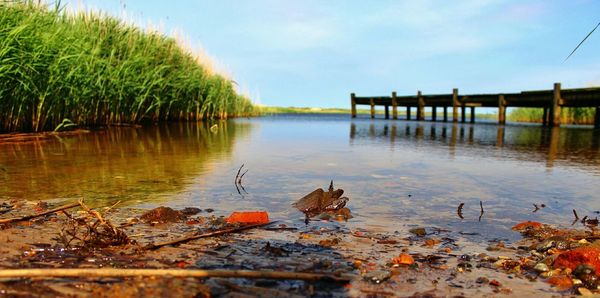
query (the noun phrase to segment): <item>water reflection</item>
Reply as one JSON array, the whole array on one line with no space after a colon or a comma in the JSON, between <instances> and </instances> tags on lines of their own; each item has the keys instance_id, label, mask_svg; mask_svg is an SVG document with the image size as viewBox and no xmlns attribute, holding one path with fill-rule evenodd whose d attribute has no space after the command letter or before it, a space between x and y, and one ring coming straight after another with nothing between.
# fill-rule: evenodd
<instances>
[{"instance_id":1,"label":"water reflection","mask_svg":"<svg viewBox=\"0 0 600 298\"><path fill-rule=\"evenodd\" d=\"M392 124L379 122L351 122L350 127L350 143L363 139L371 140L375 143L384 139L389 139L391 147L402 146L408 142L425 142L426 146L445 148L451 156L479 154L489 155L491 151L486 150L493 149L502 150L500 157L518 160L544 162L548 168L552 168L556 162L571 166L581 167L600 174L600 131L586 128L546 128L534 126L510 126L428 123L421 123L399 122Z\"/></svg>"},{"instance_id":2,"label":"water reflection","mask_svg":"<svg viewBox=\"0 0 600 298\"><path fill-rule=\"evenodd\" d=\"M142 128L113 128L70 137L58 137L50 141L21 144L0 145L0 164L3 169L0 173L0 198L21 199L49 199L69 197L83 197L88 199L151 200L162 200L183 189L195 177L213 171L216 161L230 158L236 137L249 134L251 125L220 122L211 130L208 125L192 123Z\"/></svg>"}]
</instances>

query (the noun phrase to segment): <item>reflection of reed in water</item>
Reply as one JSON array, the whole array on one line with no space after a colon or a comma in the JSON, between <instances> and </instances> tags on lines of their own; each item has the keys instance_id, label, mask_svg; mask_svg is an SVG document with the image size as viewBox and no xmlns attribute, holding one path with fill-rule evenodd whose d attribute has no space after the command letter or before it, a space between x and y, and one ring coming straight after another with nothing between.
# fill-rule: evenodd
<instances>
[{"instance_id":1,"label":"reflection of reed in water","mask_svg":"<svg viewBox=\"0 0 600 298\"><path fill-rule=\"evenodd\" d=\"M571 128L552 128L520 126L475 125L450 123L423 123L397 122L393 124L385 123L370 123L352 122L350 126L350 136L351 144L362 139L390 138L391 146L399 142L424 142L431 147L446 147L451 156L464 154L465 155L487 154L486 149L491 148L500 149L504 152L501 156L512 159L530 161L545 162L548 168L553 168L555 160L577 166L592 166L596 168L600 165L600 131L594 130Z\"/></svg>"},{"instance_id":2,"label":"reflection of reed in water","mask_svg":"<svg viewBox=\"0 0 600 298\"><path fill-rule=\"evenodd\" d=\"M79 196L96 199L134 199L143 200L163 198L170 194L182 191L192 178L212 171L214 162L230 156L235 138L249 133L251 124L228 122L218 122L216 132L212 132L207 124L183 123L137 129L133 128L116 128L47 141L15 145L0 145L0 162L7 170L6 175L0 175L0 198L46 199Z\"/></svg>"}]
</instances>

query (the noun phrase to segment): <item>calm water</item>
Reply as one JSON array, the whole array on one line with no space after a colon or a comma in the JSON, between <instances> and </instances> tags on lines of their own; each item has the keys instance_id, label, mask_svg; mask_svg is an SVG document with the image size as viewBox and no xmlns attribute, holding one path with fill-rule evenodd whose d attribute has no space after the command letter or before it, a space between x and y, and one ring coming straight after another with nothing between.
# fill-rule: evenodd
<instances>
[{"instance_id":1,"label":"calm water","mask_svg":"<svg viewBox=\"0 0 600 298\"><path fill-rule=\"evenodd\" d=\"M596 216L595 211L600 210L600 134L589 128L544 129L538 126L512 125L501 127L490 124L463 124L356 119L351 121L347 115L290 115L219 122L215 133L205 125L179 124L156 127L114 129L30 144L0 145L0 198L33 200L83 197L90 201L125 200L129 205L147 208L163 205L186 207L214 208L219 215L243 209L265 209L274 219L298 225L304 217L289 204L318 187L326 188L332 178L351 200L348 205L355 217L345 224L349 227L401 232L415 226L438 227L465 233L479 233L474 236L464 236L473 243L497 238L513 240L519 237L509 227L522 220L535 220L568 226L573 218L571 210L576 208L580 215ZM242 180L248 194L239 195L233 183L237 170L243 163L249 171ZM463 221L457 216L456 210L460 202L465 202ZM485 208L485 215L478 221L480 200ZM548 206L533 214L533 203Z\"/></svg>"}]
</instances>

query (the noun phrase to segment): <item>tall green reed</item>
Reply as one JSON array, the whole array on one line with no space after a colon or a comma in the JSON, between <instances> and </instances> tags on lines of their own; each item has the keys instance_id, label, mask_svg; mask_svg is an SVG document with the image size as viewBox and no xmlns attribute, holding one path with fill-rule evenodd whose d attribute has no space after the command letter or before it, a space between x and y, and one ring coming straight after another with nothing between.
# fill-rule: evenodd
<instances>
[{"instance_id":1,"label":"tall green reed","mask_svg":"<svg viewBox=\"0 0 600 298\"><path fill-rule=\"evenodd\" d=\"M561 108L561 123L568 124L593 124L595 115L595 108L588 108L583 107L579 108ZM508 114L508 119L512 121L523 122L542 122L543 118L543 108L515 108Z\"/></svg>"},{"instance_id":2,"label":"tall green reed","mask_svg":"<svg viewBox=\"0 0 600 298\"><path fill-rule=\"evenodd\" d=\"M66 118L82 126L95 126L119 123L133 123L167 121L195 121L206 119L248 116L258 112L249 99L237 93L231 80L217 73L197 56L183 47L174 39L159 33L145 31L108 16L96 13L84 12L70 14L57 7L51 8L36 1L3 1L0 5L0 132L52 130Z\"/></svg>"}]
</instances>

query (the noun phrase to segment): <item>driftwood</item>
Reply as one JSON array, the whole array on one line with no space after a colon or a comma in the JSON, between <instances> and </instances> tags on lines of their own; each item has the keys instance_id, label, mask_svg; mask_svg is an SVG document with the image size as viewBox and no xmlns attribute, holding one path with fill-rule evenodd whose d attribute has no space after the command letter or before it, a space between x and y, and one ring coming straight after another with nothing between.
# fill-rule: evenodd
<instances>
[{"instance_id":1,"label":"driftwood","mask_svg":"<svg viewBox=\"0 0 600 298\"><path fill-rule=\"evenodd\" d=\"M231 278L266 279L293 280L318 281L340 282L342 283L349 282L352 278L348 276L338 276L327 274L275 271L224 270L199 270L177 269L131 269L109 268L101 268L97 269L91 268L52 268L50 269L12 269L0 270L0 278L45 278L60 277L83 278L128 277L147 277L154 276L185 277L208 278L212 277Z\"/></svg>"},{"instance_id":2,"label":"driftwood","mask_svg":"<svg viewBox=\"0 0 600 298\"><path fill-rule=\"evenodd\" d=\"M2 219L0 219L0 224L4 224L9 223L23 221L39 217L58 212L75 207L80 206L80 202L75 202L77 203L73 203L53 209L37 214L24 216L16 218Z\"/></svg>"},{"instance_id":3,"label":"driftwood","mask_svg":"<svg viewBox=\"0 0 600 298\"><path fill-rule=\"evenodd\" d=\"M273 222L256 224L246 225L239 227L218 230L206 233L193 235L185 237L170 241L154 244L149 244L145 249L152 250L157 249L166 246L174 245L183 243L198 239L227 234L241 231L259 227L267 225L274 223L274 220Z\"/></svg>"}]
</instances>

